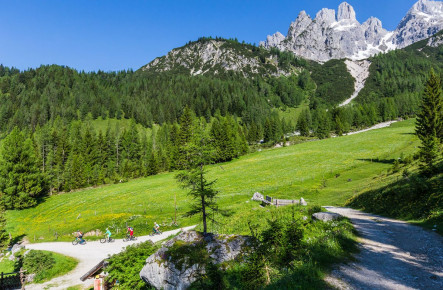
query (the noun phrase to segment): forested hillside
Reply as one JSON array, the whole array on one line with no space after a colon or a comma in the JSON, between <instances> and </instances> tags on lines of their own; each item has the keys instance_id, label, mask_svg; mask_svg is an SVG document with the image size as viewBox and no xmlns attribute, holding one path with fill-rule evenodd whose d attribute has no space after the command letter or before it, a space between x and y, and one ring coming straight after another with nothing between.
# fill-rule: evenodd
<instances>
[{"instance_id":1,"label":"forested hillside","mask_svg":"<svg viewBox=\"0 0 443 290\"><path fill-rule=\"evenodd\" d=\"M50 192L65 191L93 185L116 182L166 171L180 169L180 156L191 132L201 130L216 151L212 162L228 161L248 152L248 145L255 145L261 141L270 145L283 141L295 129L303 136L323 139L333 134L339 135L399 117L414 117L418 107L423 81L431 67L441 71L437 61L441 56L441 48L428 46L426 40L405 49L373 57L370 78L354 104L340 108L335 106L353 93L354 81L342 60L332 60L324 64L308 62L276 49L267 50L232 40L202 38L176 50L173 56L164 57L137 71L103 72L79 72L70 68L54 65L21 71L0 65L0 137L4 138L1 155L3 165L0 176L3 180L1 191L20 198L2 199L7 208L21 208L34 204L19 196L22 184L30 174L38 174L40 182L34 185L33 199ZM209 64L197 63L205 56L197 48L214 42L220 58L228 64L213 63L198 75L193 72ZM301 104L310 104L296 117L281 118L277 112L286 108L295 108ZM22 154L27 155L29 167L18 169L12 166L18 161L13 158ZM245 60L259 65L254 69L240 64ZM103 120L107 125L98 129L94 125L97 119ZM131 119L130 125L122 129L119 121ZM192 68L181 64L196 62ZM11 170L19 170L10 176Z\"/></svg>"},{"instance_id":2,"label":"forested hillside","mask_svg":"<svg viewBox=\"0 0 443 290\"><path fill-rule=\"evenodd\" d=\"M375 103L379 106L384 106L383 104L393 103L400 116L412 116L416 114L419 106L425 82L428 77L431 67L440 77L443 67L443 47L440 43L432 41L440 39L443 35L442 31L433 37L416 43L401 50L392 51L386 54L381 54L369 59L372 63L370 67L370 75L366 82L364 89L361 91L356 101L361 104L370 103Z\"/></svg>"}]
</instances>

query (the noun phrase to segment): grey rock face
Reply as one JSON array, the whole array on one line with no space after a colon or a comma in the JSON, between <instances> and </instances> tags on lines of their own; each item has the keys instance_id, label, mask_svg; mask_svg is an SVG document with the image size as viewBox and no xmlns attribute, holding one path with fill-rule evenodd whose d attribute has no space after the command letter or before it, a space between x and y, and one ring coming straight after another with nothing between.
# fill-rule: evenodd
<instances>
[{"instance_id":1,"label":"grey rock face","mask_svg":"<svg viewBox=\"0 0 443 290\"><path fill-rule=\"evenodd\" d=\"M327 212L317 212L319 213L314 213L312 216L313 219L323 221L325 222L337 220L342 218L343 216L337 213Z\"/></svg>"},{"instance_id":2,"label":"grey rock face","mask_svg":"<svg viewBox=\"0 0 443 290\"><path fill-rule=\"evenodd\" d=\"M356 20L356 14L352 6L347 3L348 2L344 2L339 5L337 17L337 21L346 20Z\"/></svg>"},{"instance_id":3,"label":"grey rock face","mask_svg":"<svg viewBox=\"0 0 443 290\"><path fill-rule=\"evenodd\" d=\"M362 60L379 53L383 53L397 48L401 48L431 36L443 28L443 1L419 0L410 10L400 23L395 31L388 31L383 28L380 20L373 16L361 24L356 20L356 14L352 6L344 1L338 8L337 16L334 10L325 8L318 12L313 21L303 10L295 21L291 23L287 35L283 40L280 34L271 36L265 41L259 44L267 48L276 47L284 51L290 51L301 57L322 62L332 59L348 58L354 60Z\"/></svg>"},{"instance_id":4,"label":"grey rock face","mask_svg":"<svg viewBox=\"0 0 443 290\"><path fill-rule=\"evenodd\" d=\"M146 259L146 263L140 273L140 278L157 289L186 289L196 280L199 275L205 273L204 265L195 264L191 265L183 263L181 268L172 261L167 259L167 252L177 241L195 244L204 242L207 251L212 262L217 264L235 259L238 255L242 254L243 248L248 242L248 238L243 236L233 236L211 235L204 237L200 234L194 231L180 233L180 235L165 243L162 248Z\"/></svg>"},{"instance_id":5,"label":"grey rock face","mask_svg":"<svg viewBox=\"0 0 443 290\"><path fill-rule=\"evenodd\" d=\"M211 41L193 43L180 48L173 49L165 56L157 58L145 66L141 68L144 71L150 70L156 72L163 72L172 70L176 68L188 70L191 75L202 75L211 71L216 74L228 71L243 72L244 76L248 76L248 73L257 74L264 69L263 63L258 58L245 54L240 53L233 48L226 45L226 41L220 40L209 40ZM291 71L286 71L279 68L277 57L272 57L266 60L266 64L275 68L269 72L272 76L290 75ZM268 36L269 43L273 45L280 42L284 37L281 33L277 33L272 36Z\"/></svg>"},{"instance_id":6,"label":"grey rock face","mask_svg":"<svg viewBox=\"0 0 443 290\"><path fill-rule=\"evenodd\" d=\"M443 29L443 2L439 1L419 0L408 12L404 18L402 19L395 32L393 41L400 49L421 40L425 39Z\"/></svg>"},{"instance_id":7,"label":"grey rock face","mask_svg":"<svg viewBox=\"0 0 443 290\"><path fill-rule=\"evenodd\" d=\"M437 47L443 44L443 35L437 35L439 36L432 37L429 39L427 45L431 47Z\"/></svg>"}]
</instances>

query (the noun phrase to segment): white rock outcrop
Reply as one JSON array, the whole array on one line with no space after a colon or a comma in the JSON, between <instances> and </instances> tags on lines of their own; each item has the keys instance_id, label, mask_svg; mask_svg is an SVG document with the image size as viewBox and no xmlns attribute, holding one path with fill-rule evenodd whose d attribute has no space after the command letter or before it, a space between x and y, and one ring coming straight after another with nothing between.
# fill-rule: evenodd
<instances>
[{"instance_id":1,"label":"white rock outcrop","mask_svg":"<svg viewBox=\"0 0 443 290\"><path fill-rule=\"evenodd\" d=\"M141 279L150 285L158 289L163 289L167 290L171 289L187 289L197 279L199 275L205 273L205 267L204 263L205 259L201 259L201 264L187 264L188 259L185 257L180 266L169 258L168 251L178 240L181 245L193 247L203 246L209 255L211 262L217 264L232 260L238 257L243 251L248 242L248 237L243 236L223 235L208 235L204 237L200 233L193 231L188 231L182 233L164 244L162 248L148 258L144 267L140 272Z\"/></svg>"}]
</instances>

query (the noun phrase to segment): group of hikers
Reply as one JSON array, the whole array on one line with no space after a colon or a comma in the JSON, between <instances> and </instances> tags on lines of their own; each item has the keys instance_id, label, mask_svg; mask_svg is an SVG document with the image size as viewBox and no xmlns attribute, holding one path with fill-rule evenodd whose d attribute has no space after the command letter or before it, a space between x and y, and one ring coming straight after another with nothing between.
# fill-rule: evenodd
<instances>
[{"instance_id":1,"label":"group of hikers","mask_svg":"<svg viewBox=\"0 0 443 290\"><path fill-rule=\"evenodd\" d=\"M134 228L128 225L126 233L129 235L129 239L132 240L134 239ZM82 243L86 240L83 239L83 231L82 233L79 229L76 233L76 237L79 239L80 243ZM161 234L160 229L159 230L160 226L155 222L154 221L153 234ZM110 241L112 233L111 232L108 227L106 230L105 235L108 241Z\"/></svg>"}]
</instances>

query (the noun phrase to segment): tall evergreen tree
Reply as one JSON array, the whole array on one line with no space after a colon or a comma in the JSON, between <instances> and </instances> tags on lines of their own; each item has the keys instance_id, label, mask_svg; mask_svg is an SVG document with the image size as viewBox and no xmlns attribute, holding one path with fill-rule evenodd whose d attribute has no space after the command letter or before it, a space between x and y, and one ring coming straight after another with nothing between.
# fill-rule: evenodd
<instances>
[{"instance_id":1,"label":"tall evergreen tree","mask_svg":"<svg viewBox=\"0 0 443 290\"><path fill-rule=\"evenodd\" d=\"M184 167L188 170L179 173L176 178L182 187L189 190L188 194L194 201L191 206L191 208L186 214L186 216L192 216L198 214L202 214L203 230L204 234L207 235L207 220L211 218L210 212L223 212L219 210L216 201L218 191L214 189L215 180L213 181L208 181L206 177L207 173L205 166L212 162L214 151L203 129L201 127L196 130L197 131L192 141L187 143L187 148L188 158L186 158L187 163Z\"/></svg>"},{"instance_id":2,"label":"tall evergreen tree","mask_svg":"<svg viewBox=\"0 0 443 290\"><path fill-rule=\"evenodd\" d=\"M420 149L420 153L422 164L422 172L433 172L435 169L436 163L439 156L439 147L440 143L438 134L442 130L443 122L442 114L443 106L441 82L440 78L437 77L433 70L431 70L429 78L426 83L420 108L420 111L417 116L416 125L416 133L422 143Z\"/></svg>"},{"instance_id":3,"label":"tall evergreen tree","mask_svg":"<svg viewBox=\"0 0 443 290\"><path fill-rule=\"evenodd\" d=\"M33 206L37 204L37 199L48 192L48 187L46 175L41 173L31 139L25 136L25 132L20 132L16 127L2 142L2 146L0 154L0 192L1 196L0 203L7 209L21 209Z\"/></svg>"}]
</instances>

